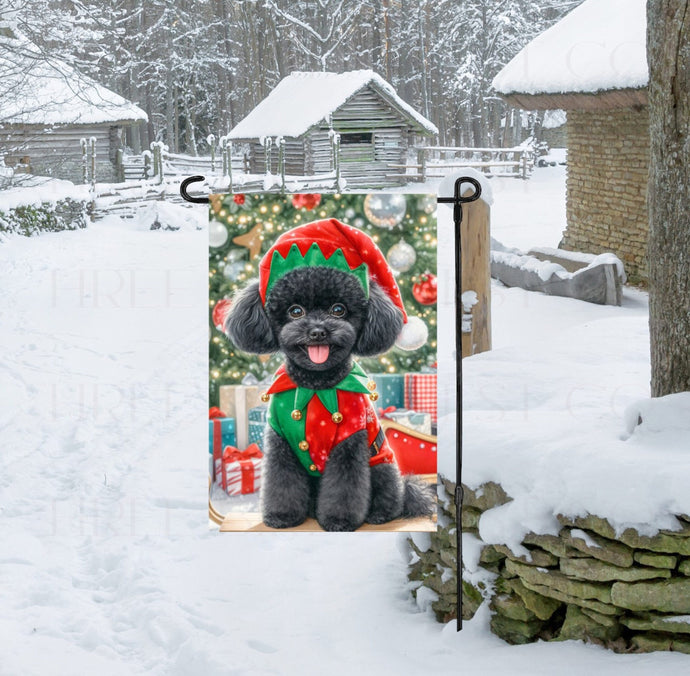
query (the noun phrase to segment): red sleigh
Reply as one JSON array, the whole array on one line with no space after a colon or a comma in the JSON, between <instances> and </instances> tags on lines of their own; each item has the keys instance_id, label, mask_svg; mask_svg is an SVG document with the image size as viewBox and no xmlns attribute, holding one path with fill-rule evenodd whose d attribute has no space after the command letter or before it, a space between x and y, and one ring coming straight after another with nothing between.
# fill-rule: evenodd
<instances>
[{"instance_id":1,"label":"red sleigh","mask_svg":"<svg viewBox=\"0 0 690 676\"><path fill-rule=\"evenodd\" d=\"M399 469L404 474L435 474L437 470L437 436L428 435L384 418L380 422L388 442L395 455Z\"/></svg>"}]
</instances>

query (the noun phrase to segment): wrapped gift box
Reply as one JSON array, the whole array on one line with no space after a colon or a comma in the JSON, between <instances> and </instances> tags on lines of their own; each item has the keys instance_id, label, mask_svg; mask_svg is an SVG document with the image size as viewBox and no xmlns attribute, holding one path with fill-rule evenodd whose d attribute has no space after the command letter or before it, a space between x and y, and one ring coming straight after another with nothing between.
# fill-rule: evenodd
<instances>
[{"instance_id":1,"label":"wrapped gift box","mask_svg":"<svg viewBox=\"0 0 690 676\"><path fill-rule=\"evenodd\" d=\"M402 408L405 406L404 387L404 378L403 374L370 374L370 379L374 381L377 386L376 390L379 395L376 405L382 408L393 406L397 408Z\"/></svg>"},{"instance_id":2,"label":"wrapped gift box","mask_svg":"<svg viewBox=\"0 0 690 676\"><path fill-rule=\"evenodd\" d=\"M262 405L253 408L249 411L248 418L248 440L250 444L255 443L263 452L264 448L263 442L267 419L268 405Z\"/></svg>"},{"instance_id":3,"label":"wrapped gift box","mask_svg":"<svg viewBox=\"0 0 690 676\"><path fill-rule=\"evenodd\" d=\"M391 420L399 424L424 434L432 435L432 425L431 414L427 412L419 412L411 410L401 409L395 409L397 410L385 412L383 417Z\"/></svg>"},{"instance_id":4,"label":"wrapped gift box","mask_svg":"<svg viewBox=\"0 0 690 676\"><path fill-rule=\"evenodd\" d=\"M405 397L404 408L420 412L428 412L431 416L432 422L437 422L437 373L409 373L404 375L404 385Z\"/></svg>"},{"instance_id":5,"label":"wrapped gift box","mask_svg":"<svg viewBox=\"0 0 690 676\"><path fill-rule=\"evenodd\" d=\"M217 409L211 409L213 417L209 420L209 471L211 476L215 478L215 471L218 463L221 459L223 448L236 445L236 428L235 419L228 417L219 417L223 413Z\"/></svg>"},{"instance_id":6,"label":"wrapped gift box","mask_svg":"<svg viewBox=\"0 0 690 676\"><path fill-rule=\"evenodd\" d=\"M261 487L262 469L262 453L256 444L251 444L244 452L232 447L225 448L218 473L219 477L218 481L227 495L241 495L255 492Z\"/></svg>"},{"instance_id":7,"label":"wrapped gift box","mask_svg":"<svg viewBox=\"0 0 690 676\"><path fill-rule=\"evenodd\" d=\"M245 449L249 444L249 411L261 404L261 394L268 388L257 385L228 385L219 387L219 408L236 421L236 443L230 445Z\"/></svg>"}]
</instances>

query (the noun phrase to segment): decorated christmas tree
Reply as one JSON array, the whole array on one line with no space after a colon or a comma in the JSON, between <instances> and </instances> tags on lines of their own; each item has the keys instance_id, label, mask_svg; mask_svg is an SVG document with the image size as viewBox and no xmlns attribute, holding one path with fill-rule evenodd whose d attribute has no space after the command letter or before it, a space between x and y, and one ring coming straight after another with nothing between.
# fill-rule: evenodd
<instances>
[{"instance_id":1,"label":"decorated christmas tree","mask_svg":"<svg viewBox=\"0 0 690 676\"><path fill-rule=\"evenodd\" d=\"M394 348L384 355L359 360L364 369L371 373L397 373L417 371L436 362L436 196L375 193L370 195L356 194L330 195L212 195L209 242L210 404L218 405L218 386L239 383L251 373L259 381L272 375L281 363L280 355L251 355L238 351L222 331L223 317L235 293L258 275L258 265L263 254L278 236L293 227L316 220L332 218L361 229L371 236L385 255L396 276L410 322L411 351Z\"/></svg>"}]
</instances>

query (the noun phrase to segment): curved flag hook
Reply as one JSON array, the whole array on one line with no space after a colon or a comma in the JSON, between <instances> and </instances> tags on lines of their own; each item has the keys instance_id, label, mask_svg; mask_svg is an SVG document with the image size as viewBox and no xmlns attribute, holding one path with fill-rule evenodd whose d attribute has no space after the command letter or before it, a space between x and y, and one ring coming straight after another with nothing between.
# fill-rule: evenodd
<instances>
[{"instance_id":1,"label":"curved flag hook","mask_svg":"<svg viewBox=\"0 0 690 676\"><path fill-rule=\"evenodd\" d=\"M192 197L187 191L188 186L193 183L205 180L205 176L192 176L183 180L180 185L180 194L184 200L192 203L207 204L211 202L208 196L204 197Z\"/></svg>"}]
</instances>

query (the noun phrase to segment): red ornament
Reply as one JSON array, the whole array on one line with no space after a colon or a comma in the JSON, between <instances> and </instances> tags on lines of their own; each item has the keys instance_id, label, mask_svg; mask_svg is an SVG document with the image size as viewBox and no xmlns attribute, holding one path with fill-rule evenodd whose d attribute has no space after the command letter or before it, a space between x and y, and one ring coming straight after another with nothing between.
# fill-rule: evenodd
<instances>
[{"instance_id":1,"label":"red ornament","mask_svg":"<svg viewBox=\"0 0 690 676\"><path fill-rule=\"evenodd\" d=\"M434 305L437 301L437 279L435 275L431 273L425 273L420 276L420 282L413 285L412 293L416 301L423 305Z\"/></svg>"},{"instance_id":2,"label":"red ornament","mask_svg":"<svg viewBox=\"0 0 690 676\"><path fill-rule=\"evenodd\" d=\"M218 301L215 305L212 312L212 320L214 325L218 330L223 331L226 317L231 305L231 301L225 298Z\"/></svg>"},{"instance_id":3,"label":"red ornament","mask_svg":"<svg viewBox=\"0 0 690 676\"><path fill-rule=\"evenodd\" d=\"M294 208L304 208L308 210L312 210L319 205L321 198L321 194L297 194L292 197L292 203Z\"/></svg>"},{"instance_id":4,"label":"red ornament","mask_svg":"<svg viewBox=\"0 0 690 676\"><path fill-rule=\"evenodd\" d=\"M233 196L233 200L236 204L240 205L244 205L246 199L244 194L236 194Z\"/></svg>"}]
</instances>

